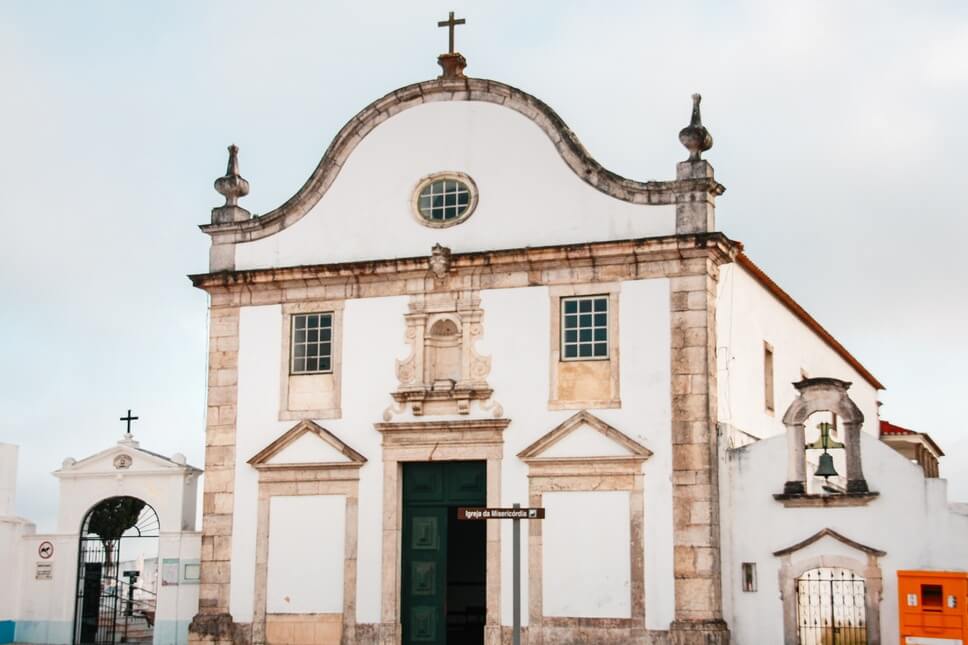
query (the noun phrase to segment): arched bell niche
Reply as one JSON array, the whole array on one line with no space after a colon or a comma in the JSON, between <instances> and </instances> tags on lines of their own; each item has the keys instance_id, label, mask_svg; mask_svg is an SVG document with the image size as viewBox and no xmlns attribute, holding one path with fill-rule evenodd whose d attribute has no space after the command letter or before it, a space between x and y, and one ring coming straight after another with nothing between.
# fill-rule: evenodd
<instances>
[{"instance_id":1,"label":"arched bell niche","mask_svg":"<svg viewBox=\"0 0 968 645\"><path fill-rule=\"evenodd\" d=\"M801 498L835 498L836 496L808 495L806 483L806 435L805 428L808 418L819 412L830 412L836 415L841 427L845 453L846 487L847 497L870 498L877 494L871 492L863 474L860 435L864 419L863 414L847 393L851 383L836 378L807 378L793 384L798 394L783 416L783 422L786 428L788 461L787 476L782 495L775 495L780 501Z\"/></svg>"}]
</instances>

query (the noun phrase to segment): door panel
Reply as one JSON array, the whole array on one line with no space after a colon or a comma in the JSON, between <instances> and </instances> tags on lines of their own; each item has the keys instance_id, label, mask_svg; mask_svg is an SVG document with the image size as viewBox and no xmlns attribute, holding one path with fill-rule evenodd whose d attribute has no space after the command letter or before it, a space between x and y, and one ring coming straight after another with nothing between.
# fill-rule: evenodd
<instances>
[{"instance_id":1,"label":"door panel","mask_svg":"<svg viewBox=\"0 0 968 645\"><path fill-rule=\"evenodd\" d=\"M454 589L449 589L448 570L448 525L451 515L455 515L457 506L484 506L486 499L486 468L484 462L434 462L405 464L403 468L403 494L401 617L403 632L403 644L446 645L448 628L448 592L454 595ZM480 553L480 567L484 567L482 547L468 552ZM478 603L483 607L484 591L482 586ZM462 545L452 545L460 554ZM454 584L460 585L463 581L455 580ZM456 641L449 645L463 645ZM468 642L479 641L475 637ZM449 551L453 557L455 549Z\"/></svg>"},{"instance_id":2,"label":"door panel","mask_svg":"<svg viewBox=\"0 0 968 645\"><path fill-rule=\"evenodd\" d=\"M404 508L403 557L403 609L404 642L445 644L444 624L441 618L445 612L446 588L446 508L439 506L412 506Z\"/></svg>"}]
</instances>

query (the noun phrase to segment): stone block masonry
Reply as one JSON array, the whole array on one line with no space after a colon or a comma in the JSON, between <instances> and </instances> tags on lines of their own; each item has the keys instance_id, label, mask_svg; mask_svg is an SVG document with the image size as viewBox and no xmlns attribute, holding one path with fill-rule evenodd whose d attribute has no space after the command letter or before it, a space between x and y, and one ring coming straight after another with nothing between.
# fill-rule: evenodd
<instances>
[{"instance_id":1,"label":"stone block masonry","mask_svg":"<svg viewBox=\"0 0 968 645\"><path fill-rule=\"evenodd\" d=\"M201 577L199 610L190 627L189 643L224 644L248 641L244 634L237 634L241 627L234 625L229 608L233 508L234 504L235 450L239 320L239 307L222 307L213 305L210 310L209 341L209 359L203 516L201 547Z\"/></svg>"},{"instance_id":2,"label":"stone block masonry","mask_svg":"<svg viewBox=\"0 0 968 645\"><path fill-rule=\"evenodd\" d=\"M721 645L729 642L729 634L722 612L722 601L716 419L716 338L715 334L717 263L712 259L688 263L696 272L670 278L670 299L672 346L672 424L675 620L670 629L670 641L675 645Z\"/></svg>"}]
</instances>

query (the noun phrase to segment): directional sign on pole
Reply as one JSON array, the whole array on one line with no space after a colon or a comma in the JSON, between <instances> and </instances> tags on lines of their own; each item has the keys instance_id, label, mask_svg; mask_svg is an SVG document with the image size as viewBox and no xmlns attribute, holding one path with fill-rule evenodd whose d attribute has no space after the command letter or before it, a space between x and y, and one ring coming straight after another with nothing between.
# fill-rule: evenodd
<instances>
[{"instance_id":1,"label":"directional sign on pole","mask_svg":"<svg viewBox=\"0 0 968 645\"><path fill-rule=\"evenodd\" d=\"M467 507L458 507L456 517L460 520L499 520L508 519L513 520L513 560L512 564L513 574L513 622L512 645L521 645L521 598L520 579L521 575L520 556L520 520L540 520L545 518L545 511L544 507L522 508L517 503L511 508Z\"/></svg>"},{"instance_id":2,"label":"directional sign on pole","mask_svg":"<svg viewBox=\"0 0 968 645\"><path fill-rule=\"evenodd\" d=\"M545 510L543 507L527 508L521 508L516 505L512 508L470 507L459 507L457 510L459 520L474 520L507 519L515 520L526 519L545 519Z\"/></svg>"}]
</instances>

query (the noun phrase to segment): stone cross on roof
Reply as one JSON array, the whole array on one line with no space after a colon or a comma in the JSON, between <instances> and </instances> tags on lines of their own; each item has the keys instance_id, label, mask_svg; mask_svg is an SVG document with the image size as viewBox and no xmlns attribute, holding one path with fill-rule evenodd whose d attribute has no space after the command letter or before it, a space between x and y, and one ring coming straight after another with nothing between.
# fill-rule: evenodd
<instances>
[{"instance_id":1,"label":"stone cross on roof","mask_svg":"<svg viewBox=\"0 0 968 645\"><path fill-rule=\"evenodd\" d=\"M466 24L466 19L455 19L455 15L453 11L450 11L448 20L438 22L438 27L449 27L449 48L448 53L452 54L455 53L455 26Z\"/></svg>"},{"instance_id":2,"label":"stone cross on roof","mask_svg":"<svg viewBox=\"0 0 968 645\"><path fill-rule=\"evenodd\" d=\"M131 422L140 418L136 416L132 416L130 408L127 413L126 417L121 417L119 420L126 422L126 437L130 438L132 436L131 427Z\"/></svg>"}]
</instances>

